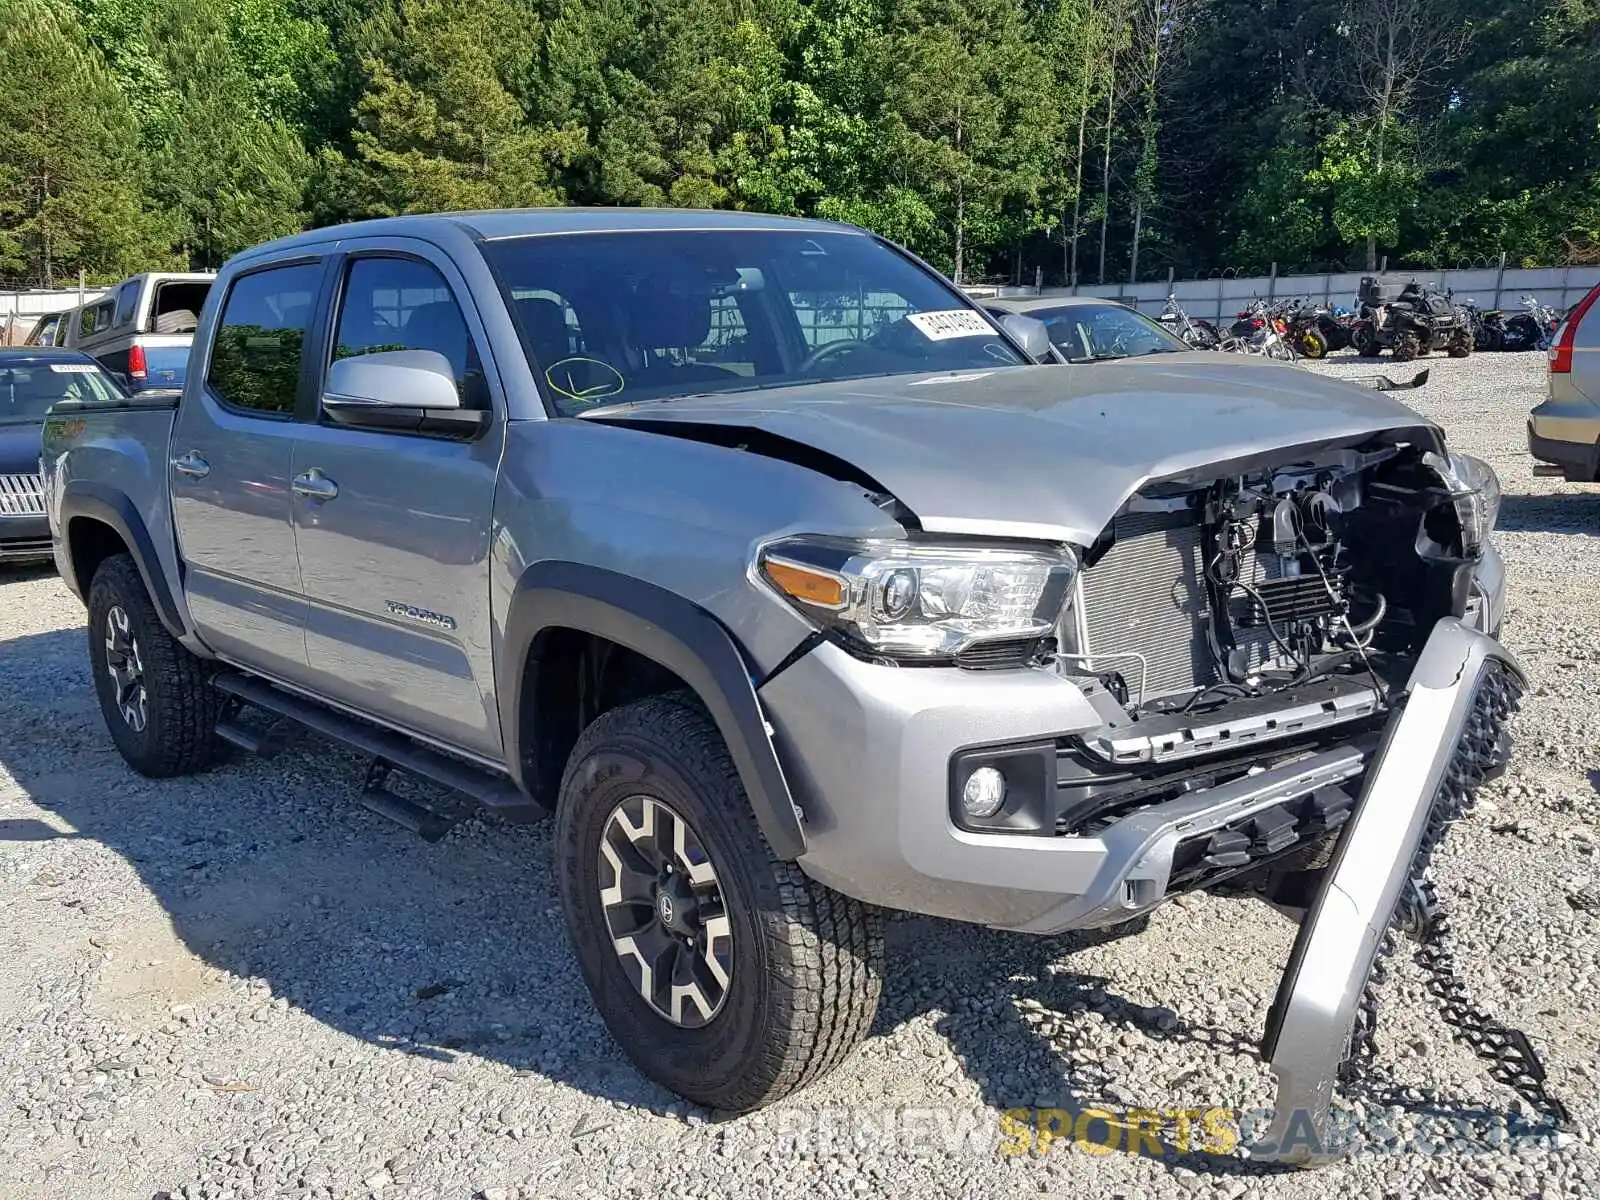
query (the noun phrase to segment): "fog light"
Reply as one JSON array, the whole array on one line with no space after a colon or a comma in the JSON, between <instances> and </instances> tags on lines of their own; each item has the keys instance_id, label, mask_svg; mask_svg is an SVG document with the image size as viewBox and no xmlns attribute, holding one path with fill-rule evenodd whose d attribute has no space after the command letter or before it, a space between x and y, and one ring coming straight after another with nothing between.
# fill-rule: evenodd
<instances>
[{"instance_id":1,"label":"fog light","mask_svg":"<svg viewBox=\"0 0 1600 1200\"><path fill-rule=\"evenodd\" d=\"M963 810L970 817L981 819L993 817L1003 805L1006 794L1005 778L1001 771L990 765L976 769L968 778L963 788L961 799Z\"/></svg>"}]
</instances>

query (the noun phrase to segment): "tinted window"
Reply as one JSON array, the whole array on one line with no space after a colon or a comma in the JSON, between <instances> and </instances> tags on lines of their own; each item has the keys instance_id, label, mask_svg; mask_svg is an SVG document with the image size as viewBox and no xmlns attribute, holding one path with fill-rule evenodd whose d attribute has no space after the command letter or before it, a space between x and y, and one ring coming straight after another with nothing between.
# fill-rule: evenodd
<instances>
[{"instance_id":1,"label":"tinted window","mask_svg":"<svg viewBox=\"0 0 1600 1200\"><path fill-rule=\"evenodd\" d=\"M336 359L395 350L429 350L441 354L449 363L465 407L480 407L484 393L477 383L481 376L463 314L446 281L432 265L412 259L378 257L354 259L348 273L333 352Z\"/></svg>"},{"instance_id":2,"label":"tinted window","mask_svg":"<svg viewBox=\"0 0 1600 1200\"><path fill-rule=\"evenodd\" d=\"M1023 361L1000 333L947 284L868 236L820 229L800 231L652 231L506 239L487 243L484 251L512 302L526 349L559 412L569 414L604 403L869 376L1016 365Z\"/></svg>"},{"instance_id":3,"label":"tinted window","mask_svg":"<svg viewBox=\"0 0 1600 1200\"><path fill-rule=\"evenodd\" d=\"M141 284L137 279L124 284L117 290L114 325L119 327L133 321Z\"/></svg>"},{"instance_id":4,"label":"tinted window","mask_svg":"<svg viewBox=\"0 0 1600 1200\"><path fill-rule=\"evenodd\" d=\"M302 360L302 346L322 268L318 264L304 264L255 272L237 280L227 298L214 341L206 379L207 388L228 406L260 413L289 416L294 411Z\"/></svg>"},{"instance_id":5,"label":"tinted window","mask_svg":"<svg viewBox=\"0 0 1600 1200\"><path fill-rule=\"evenodd\" d=\"M1032 309L1026 315L1045 322L1052 343L1069 359L1134 357L1154 353L1177 352L1190 349L1185 343L1142 314L1119 304L1069 304L1058 308Z\"/></svg>"},{"instance_id":6,"label":"tinted window","mask_svg":"<svg viewBox=\"0 0 1600 1200\"><path fill-rule=\"evenodd\" d=\"M105 402L121 399L121 395L98 366L91 363L68 361L32 361L8 359L0 363L0 425L40 422L51 404L68 399Z\"/></svg>"},{"instance_id":7,"label":"tinted window","mask_svg":"<svg viewBox=\"0 0 1600 1200\"><path fill-rule=\"evenodd\" d=\"M109 327L114 307L114 301L107 300L93 306L83 308L79 313L78 335L80 339L98 333L102 333Z\"/></svg>"}]
</instances>

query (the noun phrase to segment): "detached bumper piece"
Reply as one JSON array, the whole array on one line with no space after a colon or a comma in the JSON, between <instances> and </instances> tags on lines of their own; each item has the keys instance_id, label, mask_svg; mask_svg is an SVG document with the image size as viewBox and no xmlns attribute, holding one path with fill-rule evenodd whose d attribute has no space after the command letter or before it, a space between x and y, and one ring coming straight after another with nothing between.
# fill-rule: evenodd
<instances>
[{"instance_id":1,"label":"detached bumper piece","mask_svg":"<svg viewBox=\"0 0 1600 1200\"><path fill-rule=\"evenodd\" d=\"M1256 812L1204 836L1180 842L1174 855L1167 895L1211 886L1262 863L1273 860L1294 847L1311 845L1346 824L1354 808L1354 798L1346 788L1330 786Z\"/></svg>"},{"instance_id":2,"label":"detached bumper piece","mask_svg":"<svg viewBox=\"0 0 1600 1200\"><path fill-rule=\"evenodd\" d=\"M1276 1076L1278 1093L1273 1125L1249 1150L1252 1158L1311 1167L1342 1157L1329 1120L1335 1089L1353 1055L1359 1066L1371 1060L1376 1009L1367 989L1382 973L1380 955L1393 925L1408 929L1424 941L1420 955L1455 1033L1487 1058L1502 1060L1495 1075L1530 1097L1543 1097L1542 1069L1523 1035L1499 1026L1439 981L1452 977L1453 962L1425 957L1447 935L1422 872L1451 822L1470 809L1479 785L1503 769L1509 755L1507 724L1523 687L1520 670L1498 643L1449 618L1437 624L1413 673L1403 708L1391 721L1321 889L1306 914L1267 1022L1261 1051Z\"/></svg>"}]
</instances>

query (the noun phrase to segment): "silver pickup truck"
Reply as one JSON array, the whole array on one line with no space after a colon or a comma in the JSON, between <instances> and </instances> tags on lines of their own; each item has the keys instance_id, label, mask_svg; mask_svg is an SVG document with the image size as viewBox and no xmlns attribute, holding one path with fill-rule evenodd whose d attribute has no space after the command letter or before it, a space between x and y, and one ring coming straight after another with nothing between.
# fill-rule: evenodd
<instances>
[{"instance_id":1,"label":"silver pickup truck","mask_svg":"<svg viewBox=\"0 0 1600 1200\"><path fill-rule=\"evenodd\" d=\"M309 728L370 755L362 802L432 838L468 803L516 821L555 811L558 879L577 960L606 1024L644 1073L700 1104L741 1112L771 1102L839 1064L871 1027L883 976L882 909L909 910L1023 932L1127 928L1175 894L1202 889L1261 899L1302 923L1264 1042L1280 1083L1278 1137L1260 1152L1298 1162L1318 1157L1282 1131L1326 1119L1338 1072L1363 1028L1369 972L1443 829L1505 758L1520 673L1495 639L1504 605L1493 472L1447 449L1440 430L1387 397L1287 367L1203 353L1053 367L1038 323L987 315L924 264L868 232L824 223L728 213L566 210L403 218L315 231L248 251L227 264L207 297L182 398L56 405L44 436L45 493L60 573L86 604L93 675L112 740L135 771L158 778L207 768L228 748L270 754ZM398 775L441 784L424 801Z\"/></svg>"}]
</instances>

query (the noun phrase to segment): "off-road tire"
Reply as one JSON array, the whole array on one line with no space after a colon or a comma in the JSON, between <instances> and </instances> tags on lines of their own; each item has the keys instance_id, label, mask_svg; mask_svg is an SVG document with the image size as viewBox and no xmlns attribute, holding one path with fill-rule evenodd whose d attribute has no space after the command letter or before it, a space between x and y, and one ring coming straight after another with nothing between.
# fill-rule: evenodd
<instances>
[{"instance_id":1,"label":"off-road tire","mask_svg":"<svg viewBox=\"0 0 1600 1200\"><path fill-rule=\"evenodd\" d=\"M1352 339L1358 355L1362 357L1375 358L1381 355L1382 348L1375 333L1369 329Z\"/></svg>"},{"instance_id":2,"label":"off-road tire","mask_svg":"<svg viewBox=\"0 0 1600 1200\"><path fill-rule=\"evenodd\" d=\"M675 693L630 703L604 713L582 733L565 769L556 815L557 874L568 930L585 982L610 1033L644 1075L696 1103L721 1111L746 1112L775 1101L835 1068L870 1031L882 991L882 914L809 879L794 864L775 858L760 830L727 749L706 711L691 694ZM663 803L685 820L711 860L732 928L733 964L725 998L713 1017L696 1028L677 1026L649 1005L620 963L601 902L600 844L610 814L623 800L642 795Z\"/></svg>"},{"instance_id":3,"label":"off-road tire","mask_svg":"<svg viewBox=\"0 0 1600 1200\"><path fill-rule=\"evenodd\" d=\"M105 559L94 573L88 596L88 646L95 689L109 733L125 761L138 773L155 779L193 773L213 764L221 747L214 731L224 697L213 687L214 666L183 647L162 625L136 566L129 554L119 554ZM134 729L121 711L108 659L107 628L112 609L121 609L137 648L146 699L144 728Z\"/></svg>"},{"instance_id":4,"label":"off-road tire","mask_svg":"<svg viewBox=\"0 0 1600 1200\"><path fill-rule=\"evenodd\" d=\"M1415 332L1404 331L1396 333L1392 353L1393 361L1398 362L1412 361L1419 356L1421 349L1420 340Z\"/></svg>"},{"instance_id":5,"label":"off-road tire","mask_svg":"<svg viewBox=\"0 0 1600 1200\"><path fill-rule=\"evenodd\" d=\"M1453 335L1447 346L1447 352L1450 358L1465 358L1470 356L1474 349L1474 340L1471 332L1463 331Z\"/></svg>"},{"instance_id":6,"label":"off-road tire","mask_svg":"<svg viewBox=\"0 0 1600 1200\"><path fill-rule=\"evenodd\" d=\"M1303 357L1312 360L1319 360L1327 356L1328 350L1327 342L1319 330L1308 328L1296 333L1292 341L1294 349Z\"/></svg>"}]
</instances>

